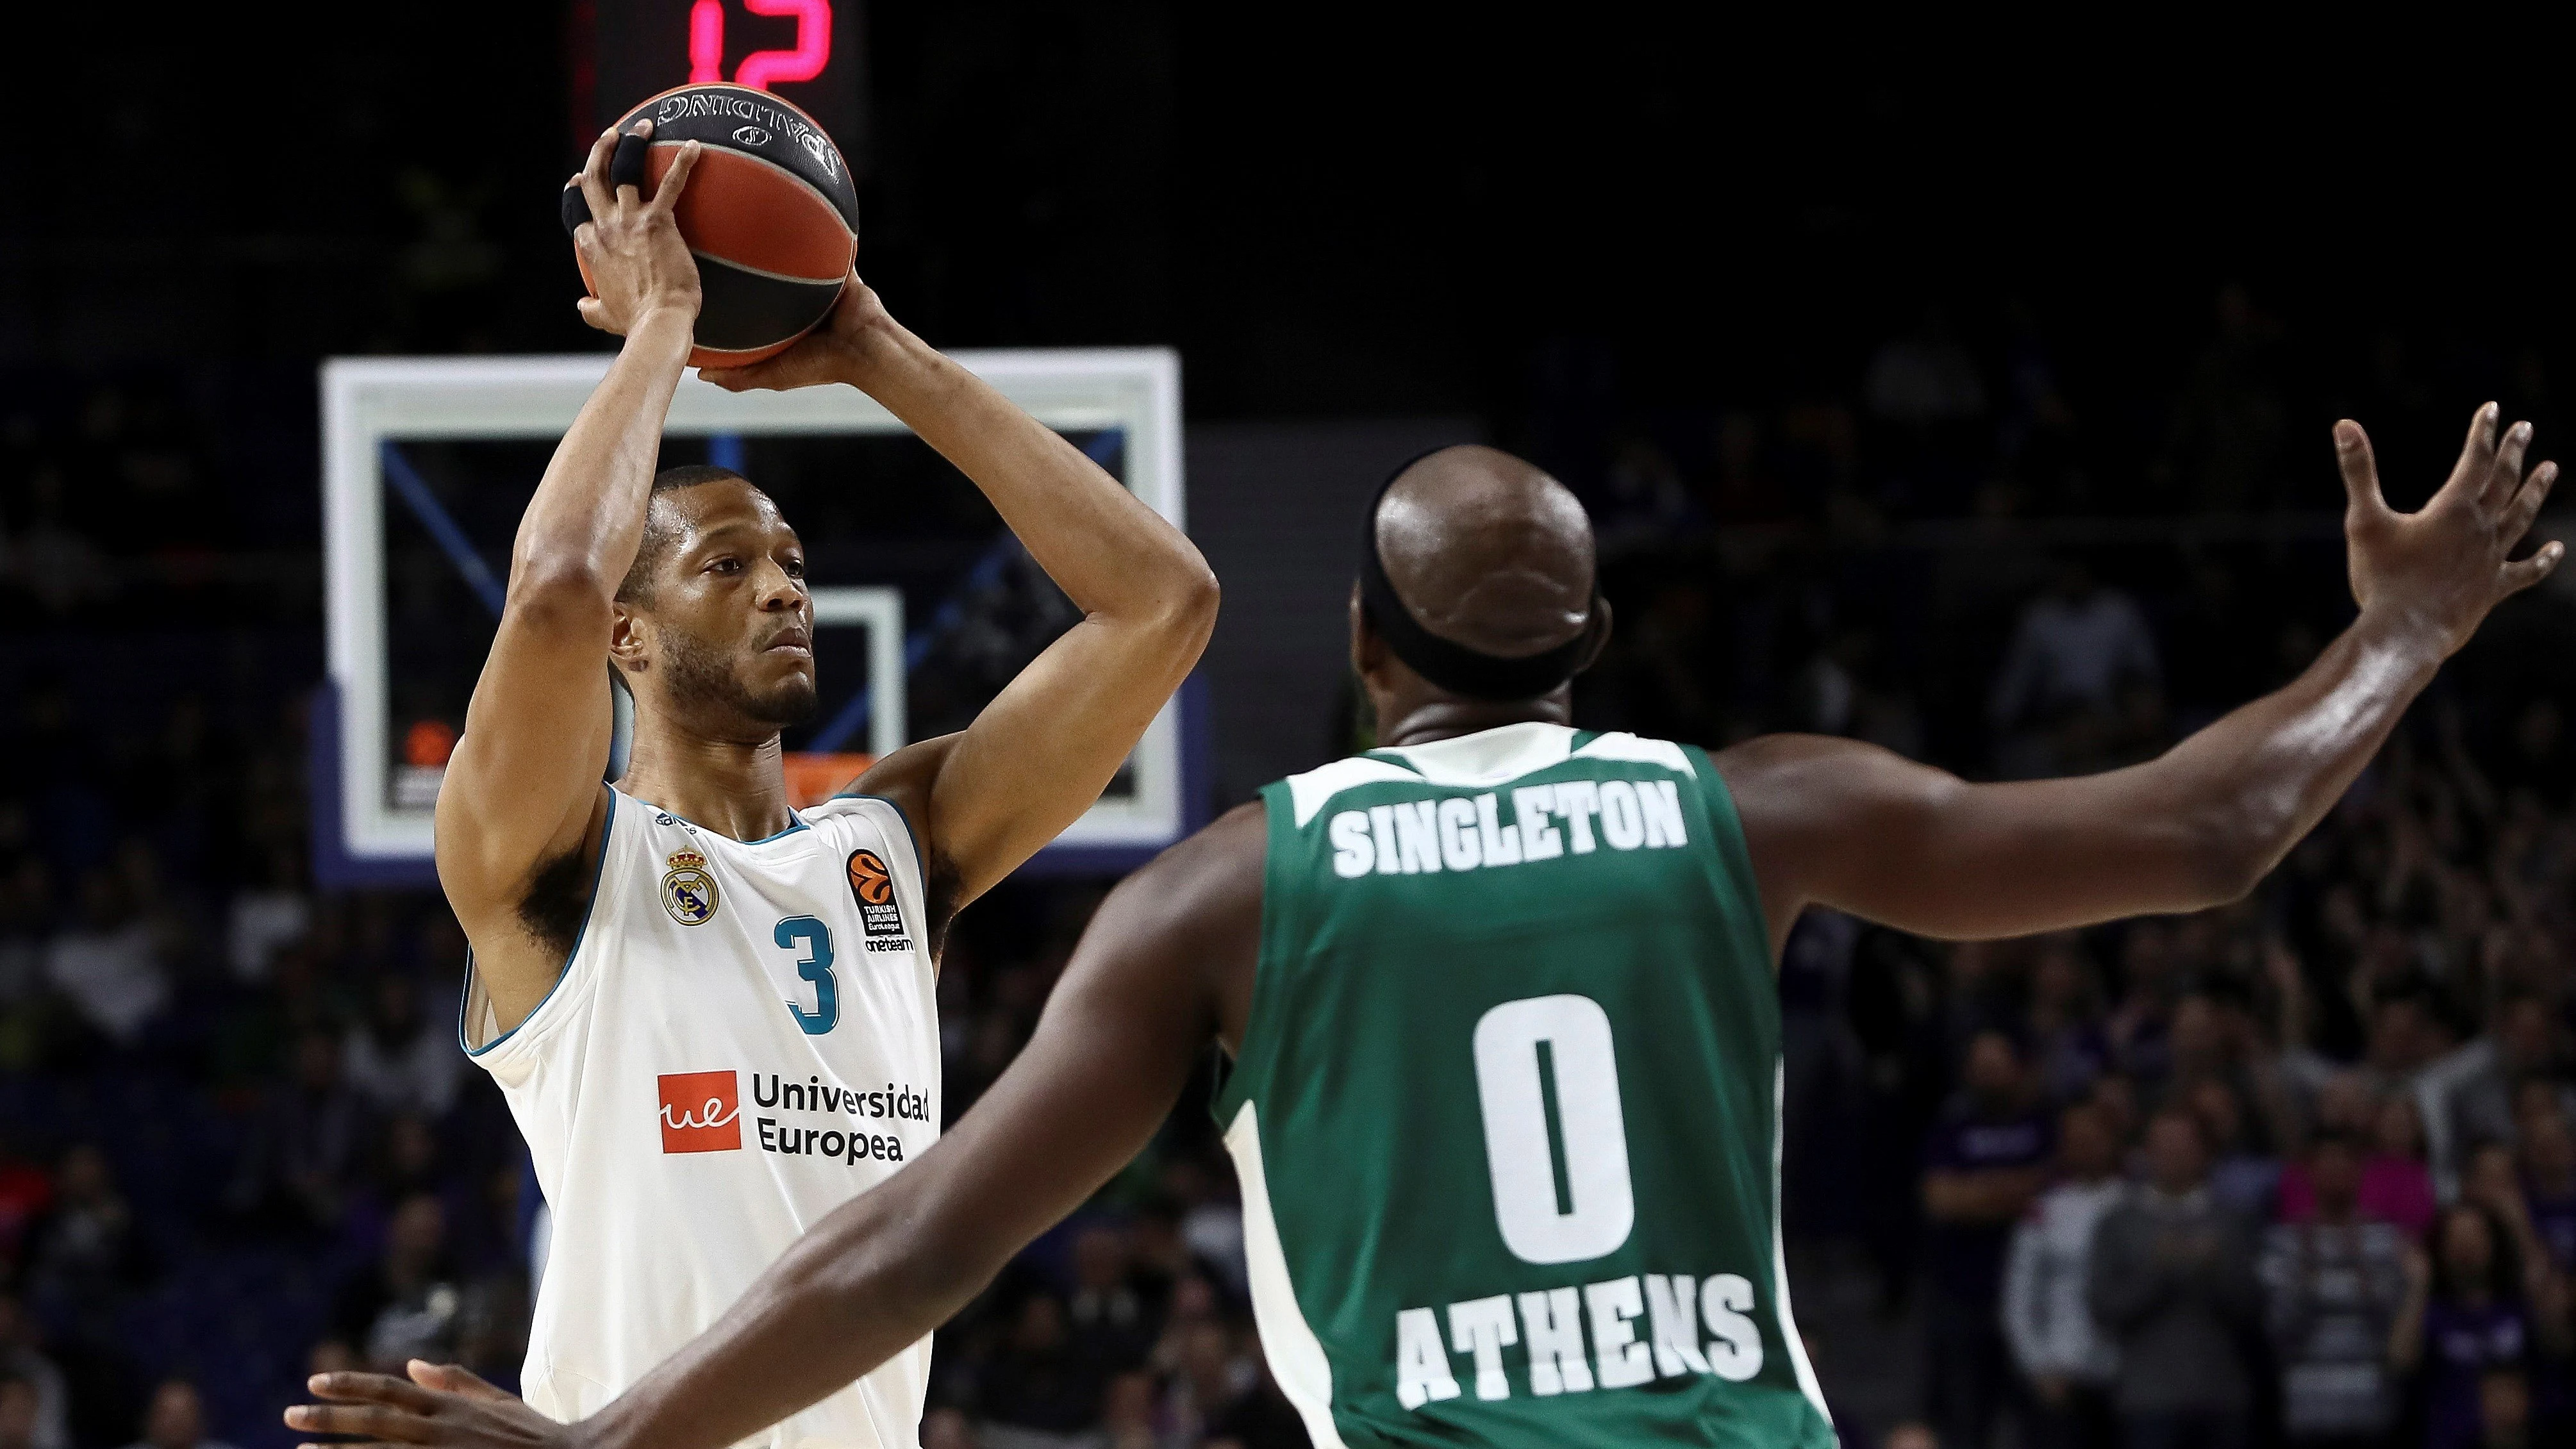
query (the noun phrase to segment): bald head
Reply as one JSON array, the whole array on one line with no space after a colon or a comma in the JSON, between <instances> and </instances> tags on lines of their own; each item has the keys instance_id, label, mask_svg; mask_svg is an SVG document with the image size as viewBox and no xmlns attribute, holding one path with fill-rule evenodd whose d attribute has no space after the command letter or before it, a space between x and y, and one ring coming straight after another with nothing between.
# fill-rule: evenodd
<instances>
[{"instance_id":1,"label":"bald head","mask_svg":"<svg viewBox=\"0 0 2576 1449\"><path fill-rule=\"evenodd\" d=\"M1413 618L1434 635L1481 653L1521 659L1566 644L1584 629L1594 589L1594 542L1588 517L1571 491L1528 462L1492 448L1464 444L1427 455L1402 472L1387 491L1376 517L1375 538L1385 574Z\"/></svg>"}]
</instances>

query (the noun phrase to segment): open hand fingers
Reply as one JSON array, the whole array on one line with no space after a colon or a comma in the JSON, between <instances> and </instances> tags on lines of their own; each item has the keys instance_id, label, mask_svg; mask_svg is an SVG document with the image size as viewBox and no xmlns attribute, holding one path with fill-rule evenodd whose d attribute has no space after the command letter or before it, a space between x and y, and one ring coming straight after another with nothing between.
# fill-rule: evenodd
<instances>
[{"instance_id":1,"label":"open hand fingers","mask_svg":"<svg viewBox=\"0 0 2576 1449\"><path fill-rule=\"evenodd\" d=\"M404 1443L426 1443L434 1430L434 1422L425 1415L382 1404L325 1404L297 1406L286 1410L285 1423L289 1428L308 1433L360 1436L367 1439Z\"/></svg>"},{"instance_id":2,"label":"open hand fingers","mask_svg":"<svg viewBox=\"0 0 2576 1449\"><path fill-rule=\"evenodd\" d=\"M493 1401L509 1400L512 1396L461 1365L454 1364L438 1365L415 1359L408 1362L407 1371L414 1382L428 1389L446 1391L463 1397Z\"/></svg>"},{"instance_id":3,"label":"open hand fingers","mask_svg":"<svg viewBox=\"0 0 2576 1449\"><path fill-rule=\"evenodd\" d=\"M668 213L673 210L703 149L701 142L691 141L680 147L671 167L666 173L655 193L653 204L658 211Z\"/></svg>"},{"instance_id":4,"label":"open hand fingers","mask_svg":"<svg viewBox=\"0 0 2576 1449\"><path fill-rule=\"evenodd\" d=\"M593 221L608 215L612 202L612 193L609 181L609 164L617 142L617 135L613 128L603 132L593 145L578 180Z\"/></svg>"},{"instance_id":5,"label":"open hand fingers","mask_svg":"<svg viewBox=\"0 0 2576 1449\"><path fill-rule=\"evenodd\" d=\"M653 126L650 118L636 122L629 132L617 138L610 161L609 177L620 205L631 209L641 202L641 185L646 176Z\"/></svg>"},{"instance_id":6,"label":"open hand fingers","mask_svg":"<svg viewBox=\"0 0 2576 1449\"><path fill-rule=\"evenodd\" d=\"M2558 466L2553 462L2544 461L2532 470L2528 478L2505 504L2500 531L2510 546L2518 542L2527 531L2546 502L2558 474Z\"/></svg>"},{"instance_id":7,"label":"open hand fingers","mask_svg":"<svg viewBox=\"0 0 2576 1449\"><path fill-rule=\"evenodd\" d=\"M320 1399L346 1403L378 1403L398 1405L409 1409L426 1409L436 1404L436 1394L403 1377L374 1373L345 1371L313 1374L307 1381L307 1389Z\"/></svg>"},{"instance_id":8,"label":"open hand fingers","mask_svg":"<svg viewBox=\"0 0 2576 1449\"><path fill-rule=\"evenodd\" d=\"M699 378L730 392L740 392L756 390L776 390L776 385L771 379L765 362L740 367L718 368L699 368Z\"/></svg>"},{"instance_id":9,"label":"open hand fingers","mask_svg":"<svg viewBox=\"0 0 2576 1449\"><path fill-rule=\"evenodd\" d=\"M2462 495L2473 501L2482 496L2497 446L2498 408L2494 403L2480 406L2473 415L2460 457L2436 499Z\"/></svg>"},{"instance_id":10,"label":"open hand fingers","mask_svg":"<svg viewBox=\"0 0 2576 1449\"><path fill-rule=\"evenodd\" d=\"M2376 470L2375 457L2366 433L2358 423L2347 419L2337 423L2334 430L2338 466L2347 490L2349 508L2355 516L2369 517L2387 513Z\"/></svg>"},{"instance_id":11,"label":"open hand fingers","mask_svg":"<svg viewBox=\"0 0 2576 1449\"><path fill-rule=\"evenodd\" d=\"M2487 472L2480 494L2480 502L2489 507L2500 507L2513 497L2524 479L2523 463L2532 434L2531 424L2526 421L2516 423L2504 430L2499 446Z\"/></svg>"},{"instance_id":12,"label":"open hand fingers","mask_svg":"<svg viewBox=\"0 0 2576 1449\"><path fill-rule=\"evenodd\" d=\"M2538 583L2554 570L2564 554L2564 545L2554 540L2543 546L2528 558L2505 565L2502 574L2505 594L2517 593Z\"/></svg>"}]
</instances>

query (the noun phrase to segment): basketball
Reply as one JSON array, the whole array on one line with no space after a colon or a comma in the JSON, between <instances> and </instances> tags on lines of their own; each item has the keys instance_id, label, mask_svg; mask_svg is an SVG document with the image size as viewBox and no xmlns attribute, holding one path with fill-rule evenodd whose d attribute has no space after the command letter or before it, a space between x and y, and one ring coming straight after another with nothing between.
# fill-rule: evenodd
<instances>
[{"instance_id":1,"label":"basketball","mask_svg":"<svg viewBox=\"0 0 2576 1449\"><path fill-rule=\"evenodd\" d=\"M676 221L699 266L703 301L689 363L697 367L740 367L777 354L821 321L834 302L855 259L857 203L849 168L837 145L807 113L769 93L726 82L672 88L634 107L616 123L622 137L641 119L655 123L648 145L622 138L612 176L620 185L635 180L649 197L684 144L697 140L705 148L677 206ZM562 194L567 232L590 219L588 206L577 183ZM597 291L584 265L584 283Z\"/></svg>"}]
</instances>

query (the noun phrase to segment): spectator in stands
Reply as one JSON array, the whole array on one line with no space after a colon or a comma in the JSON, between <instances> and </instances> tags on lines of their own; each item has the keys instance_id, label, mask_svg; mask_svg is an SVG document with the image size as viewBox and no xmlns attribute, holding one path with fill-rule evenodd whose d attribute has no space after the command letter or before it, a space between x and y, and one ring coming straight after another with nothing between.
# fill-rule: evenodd
<instances>
[{"instance_id":1,"label":"spectator in stands","mask_svg":"<svg viewBox=\"0 0 2576 1449\"><path fill-rule=\"evenodd\" d=\"M2524 1115L2517 1165L2524 1187L2526 1207L2535 1229L2558 1273L2576 1277L2576 1136L2565 1115L2549 1106Z\"/></svg>"},{"instance_id":2,"label":"spectator in stands","mask_svg":"<svg viewBox=\"0 0 2576 1449\"><path fill-rule=\"evenodd\" d=\"M277 952L303 939L313 924L312 902L303 888L306 871L298 853L282 848L268 851L264 885L235 893L230 903L226 934L226 961L235 980L252 986L267 980Z\"/></svg>"},{"instance_id":3,"label":"spectator in stands","mask_svg":"<svg viewBox=\"0 0 2576 1449\"><path fill-rule=\"evenodd\" d=\"M404 1200L393 1214L381 1260L348 1278L339 1292L332 1314L332 1332L356 1349L367 1365L380 1372L397 1373L414 1356L442 1363L454 1358L464 1297L445 1249L444 1210L438 1198L425 1192Z\"/></svg>"},{"instance_id":4,"label":"spectator in stands","mask_svg":"<svg viewBox=\"0 0 2576 1449\"><path fill-rule=\"evenodd\" d=\"M2155 644L2141 608L2127 593L2100 585L2084 562L2071 558L2061 562L2052 585L2025 607L1993 687L1989 715L2005 744L2000 754L2012 774L2053 773L2073 751L2034 734L2013 745L2014 732L2028 729L2066 731L2071 724L2102 732L2129 704L2132 687L2157 688L2162 677Z\"/></svg>"},{"instance_id":5,"label":"spectator in stands","mask_svg":"<svg viewBox=\"0 0 2576 1449\"><path fill-rule=\"evenodd\" d=\"M5 1368L0 1368L0 1449L39 1449L36 1435L38 1430L39 1400L37 1390L28 1380Z\"/></svg>"},{"instance_id":6,"label":"spectator in stands","mask_svg":"<svg viewBox=\"0 0 2576 1449\"><path fill-rule=\"evenodd\" d=\"M1241 1349L1231 1325L1212 1318L1195 1321L1180 1331L1167 1410L1178 1443L1198 1443L1218 1432L1238 1400L1254 1390L1259 1373Z\"/></svg>"},{"instance_id":7,"label":"spectator in stands","mask_svg":"<svg viewBox=\"0 0 2576 1449\"><path fill-rule=\"evenodd\" d=\"M154 1387L142 1425L142 1435L127 1449L232 1449L228 1445L207 1435L202 1402L196 1386L184 1378L169 1378Z\"/></svg>"},{"instance_id":8,"label":"spectator in stands","mask_svg":"<svg viewBox=\"0 0 2576 1449\"><path fill-rule=\"evenodd\" d=\"M2391 1094L2380 1103L2373 1114L2373 1151L2365 1166L2361 1195L2364 1211L2397 1224L2419 1242L2430 1228L2439 1206L2425 1156L2421 1115L2411 1094Z\"/></svg>"},{"instance_id":9,"label":"spectator in stands","mask_svg":"<svg viewBox=\"0 0 2576 1449\"><path fill-rule=\"evenodd\" d=\"M2437 1220L2431 1257L2419 1253L2409 1257L2409 1298L2392 1334L2390 1358L2401 1370L2423 1369L2427 1449L2467 1449L2478 1442L2483 1419L2482 1382L2493 1373L2524 1373L2543 1346L2563 1354L2565 1342L2544 1343L2544 1327L2532 1314L2526 1277L2510 1236L2483 1207L2463 1202L2444 1211Z\"/></svg>"},{"instance_id":10,"label":"spectator in stands","mask_svg":"<svg viewBox=\"0 0 2576 1449\"><path fill-rule=\"evenodd\" d=\"M2230 283L2220 289L2216 303L2217 335L2193 364L2172 410L2169 464L2190 507L2220 513L2251 512L2270 506L2286 473L2283 460L2291 445L2294 412L2284 378L2286 353L2281 326L2259 309L2243 285Z\"/></svg>"},{"instance_id":11,"label":"spectator in stands","mask_svg":"<svg viewBox=\"0 0 2576 1449\"><path fill-rule=\"evenodd\" d=\"M2430 1177L2421 1155L2420 1119L2409 1097L2395 1094L2372 1102L2356 1073L2334 1078L2320 1095L2319 1130L2360 1132L2368 1144L2357 1201L2362 1217L2393 1223L2413 1241L2421 1241L2438 1208ZM2282 1173L2277 1214L2285 1222L2305 1222L2315 1215L2314 1188L2304 1163L2293 1163Z\"/></svg>"},{"instance_id":12,"label":"spectator in stands","mask_svg":"<svg viewBox=\"0 0 2576 1449\"><path fill-rule=\"evenodd\" d=\"M981 1402L980 1437L986 1449L1088 1449L1087 1431L1097 1422L1107 1378L1071 1344L1064 1302L1052 1292L1034 1288L1022 1298L1008 1335L987 1366Z\"/></svg>"},{"instance_id":13,"label":"spectator in stands","mask_svg":"<svg viewBox=\"0 0 2576 1449\"><path fill-rule=\"evenodd\" d=\"M57 1168L54 1204L33 1231L29 1280L40 1301L50 1300L79 1305L85 1315L105 1319L127 1291L150 1278L155 1262L104 1154L95 1144L83 1143L68 1149Z\"/></svg>"},{"instance_id":14,"label":"spectator in stands","mask_svg":"<svg viewBox=\"0 0 2576 1449\"><path fill-rule=\"evenodd\" d=\"M2173 928L2163 920L2147 919L2129 923L2121 933L2119 972L2122 994L2106 1025L2114 1064L2135 1085L2143 1107L2151 1094L2160 1094L2171 1073L2171 1023L2179 985Z\"/></svg>"},{"instance_id":15,"label":"spectator in stands","mask_svg":"<svg viewBox=\"0 0 2576 1449\"><path fill-rule=\"evenodd\" d=\"M342 1078L339 1039L319 1029L306 1031L296 1040L293 1079L271 1088L240 1159L226 1200L234 1212L253 1222L288 1231L327 1232L339 1224L371 1133L364 1103Z\"/></svg>"},{"instance_id":16,"label":"spectator in stands","mask_svg":"<svg viewBox=\"0 0 2576 1449\"><path fill-rule=\"evenodd\" d=\"M2117 1344L2120 1360L2113 1397L2129 1449L2238 1449L2247 1443L2254 1394L2243 1352L2259 1309L2251 1249L2242 1226L2218 1205L2207 1184L2208 1152L2197 1117L2169 1107L2149 1120L2146 1147L2148 1182L2104 1217L2094 1244L2088 1298L2096 1319Z\"/></svg>"},{"instance_id":17,"label":"spectator in stands","mask_svg":"<svg viewBox=\"0 0 2576 1449\"><path fill-rule=\"evenodd\" d=\"M1161 1427L1157 1410L1156 1384L1150 1374L1132 1371L1119 1374L1109 1382L1104 1395L1101 1420L1102 1449L1162 1449Z\"/></svg>"},{"instance_id":18,"label":"spectator in stands","mask_svg":"<svg viewBox=\"0 0 2576 1449\"><path fill-rule=\"evenodd\" d=\"M70 1002L90 1028L120 1047L135 1044L147 1023L169 1002L170 983L160 961L153 923L127 891L120 874L102 866L87 873L81 880L79 920L49 941L45 954L46 979Z\"/></svg>"},{"instance_id":19,"label":"spectator in stands","mask_svg":"<svg viewBox=\"0 0 2576 1449\"><path fill-rule=\"evenodd\" d=\"M1278 1388L1255 1344L1247 1344L1236 1360L1250 1371L1250 1383L1207 1428L1206 1449L1305 1449L1312 1443L1300 1416Z\"/></svg>"},{"instance_id":20,"label":"spectator in stands","mask_svg":"<svg viewBox=\"0 0 2576 1449\"><path fill-rule=\"evenodd\" d=\"M349 1084L377 1116L413 1111L434 1119L444 1116L454 1100L466 1061L456 1047L452 1024L431 1021L421 1008L418 982L407 973L387 969L375 979L366 1021L350 1028L343 1047L344 1072Z\"/></svg>"},{"instance_id":21,"label":"spectator in stands","mask_svg":"<svg viewBox=\"0 0 2576 1449\"><path fill-rule=\"evenodd\" d=\"M2293 1442L2304 1445L2376 1443L2394 1426L2404 1387L2388 1372L2388 1338L2407 1295L2407 1238L2391 1224L2366 1217L2360 1209L2361 1155L2357 1142L2339 1132L2319 1136L2306 1157L2313 1204L2306 1219L2271 1228L2260 1265L2268 1327L2280 1369L2283 1428Z\"/></svg>"},{"instance_id":22,"label":"spectator in stands","mask_svg":"<svg viewBox=\"0 0 2576 1449\"><path fill-rule=\"evenodd\" d=\"M2557 1031L2547 1001L2535 991L2523 990L2508 996L2496 1011L2493 1030L2452 1054L2459 1062L2445 1075L2438 1092L2445 1150L2432 1165L2437 1180L2455 1176L2464 1168L2466 1155L2483 1142L2511 1143L2516 1134L2515 1089L2524 1081L2550 1079L2558 1059Z\"/></svg>"},{"instance_id":23,"label":"spectator in stands","mask_svg":"<svg viewBox=\"0 0 2576 1449\"><path fill-rule=\"evenodd\" d=\"M2282 1163L2256 1142L2246 1123L2247 1116L2242 1097L2227 1081L2207 1076L2191 1084L2181 1104L2196 1117L2214 1153L2209 1184L2222 1208L2250 1221L2269 1221L2273 1216Z\"/></svg>"},{"instance_id":24,"label":"spectator in stands","mask_svg":"<svg viewBox=\"0 0 2576 1449\"><path fill-rule=\"evenodd\" d=\"M2045 1184L2052 1147L2050 1123L2037 1109L2019 1046L2007 1032L1988 1028L1972 1036L1965 1057L1963 1091L1932 1130L1922 1185L1931 1296L1927 1307L1929 1416L1949 1443L1982 1446L2010 1394L2012 1382L2000 1316L2004 1261L2011 1230Z\"/></svg>"},{"instance_id":25,"label":"spectator in stands","mask_svg":"<svg viewBox=\"0 0 2576 1449\"><path fill-rule=\"evenodd\" d=\"M2526 1290L2536 1312L2546 1321L2564 1311L2565 1275L2561 1273L2532 1215L2513 1151L2500 1142L2482 1144L2470 1155L2457 1201L2484 1209L2493 1224L2501 1228L2516 1261L2522 1265Z\"/></svg>"},{"instance_id":26,"label":"spectator in stands","mask_svg":"<svg viewBox=\"0 0 2576 1449\"><path fill-rule=\"evenodd\" d=\"M1078 1352L1091 1359L1105 1377L1131 1370L1149 1355L1159 1329L1129 1278L1130 1256L1125 1236L1116 1228L1101 1222L1085 1226L1076 1236L1072 1251L1074 1287L1066 1306L1070 1331Z\"/></svg>"},{"instance_id":27,"label":"spectator in stands","mask_svg":"<svg viewBox=\"0 0 2576 1449\"><path fill-rule=\"evenodd\" d=\"M1180 1208L1179 1236L1186 1249L1237 1301L1247 1297L1249 1280L1241 1205L1231 1194L1231 1165L1218 1152L1205 1159L1196 1154L1171 1161L1164 1170L1162 1186L1165 1195Z\"/></svg>"},{"instance_id":28,"label":"spectator in stands","mask_svg":"<svg viewBox=\"0 0 2576 1449\"><path fill-rule=\"evenodd\" d=\"M2479 1382L2479 1449L2525 1449L2533 1443L2533 1396L2527 1375L2513 1370L2495 1370L2484 1375Z\"/></svg>"},{"instance_id":29,"label":"spectator in stands","mask_svg":"<svg viewBox=\"0 0 2576 1449\"><path fill-rule=\"evenodd\" d=\"M2030 1449L2076 1449L2109 1443L2113 1430L2107 1393L2117 1368L2117 1351L2095 1324L2086 1301L2093 1238L2100 1219L2126 1192L2117 1174L2120 1143L2100 1108L2078 1103L2059 1114L2058 1182L2042 1194L2012 1235L2003 1290L2003 1322L2015 1360L2032 1393Z\"/></svg>"},{"instance_id":30,"label":"spectator in stands","mask_svg":"<svg viewBox=\"0 0 2576 1449\"><path fill-rule=\"evenodd\" d=\"M52 1177L41 1165L15 1152L10 1124L0 1123L0 1278L4 1278L21 1263L30 1230L53 1200Z\"/></svg>"},{"instance_id":31,"label":"spectator in stands","mask_svg":"<svg viewBox=\"0 0 2576 1449\"><path fill-rule=\"evenodd\" d=\"M2027 1018L2032 1040L2032 1058L2043 1099L2060 1104L2081 1101L2112 1059L2104 1024L2098 977L2078 932L2064 932L2041 938L2031 968Z\"/></svg>"},{"instance_id":32,"label":"spectator in stands","mask_svg":"<svg viewBox=\"0 0 2576 1449\"><path fill-rule=\"evenodd\" d=\"M1180 1372L1186 1342L1197 1325L1221 1320L1223 1304L1212 1282L1203 1275L1192 1273L1177 1281L1169 1298L1161 1334L1151 1354L1150 1364L1157 1373L1167 1376Z\"/></svg>"},{"instance_id":33,"label":"spectator in stands","mask_svg":"<svg viewBox=\"0 0 2576 1449\"><path fill-rule=\"evenodd\" d=\"M0 1287L0 1378L12 1379L24 1385L31 1399L24 1443L18 1449L71 1449L70 1402L63 1371L41 1349L37 1326L16 1294Z\"/></svg>"},{"instance_id":34,"label":"spectator in stands","mask_svg":"<svg viewBox=\"0 0 2576 1449\"><path fill-rule=\"evenodd\" d=\"M1918 328L1883 342L1873 353L1862 376L1862 398L1872 420L1912 430L1966 422L1982 417L1988 408L1987 389L1974 358L1953 334L1944 311L1927 307Z\"/></svg>"}]
</instances>

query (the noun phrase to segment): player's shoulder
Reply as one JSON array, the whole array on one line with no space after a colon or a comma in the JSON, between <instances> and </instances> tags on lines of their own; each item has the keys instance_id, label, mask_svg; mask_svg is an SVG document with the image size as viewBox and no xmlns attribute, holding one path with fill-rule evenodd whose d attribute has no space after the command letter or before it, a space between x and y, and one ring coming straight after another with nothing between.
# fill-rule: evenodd
<instances>
[{"instance_id":1,"label":"player's shoulder","mask_svg":"<svg viewBox=\"0 0 2576 1449\"><path fill-rule=\"evenodd\" d=\"M889 858L917 872L926 872L927 867L911 814L898 799L860 792L854 787L800 811L800 820L835 848L882 849Z\"/></svg>"},{"instance_id":2,"label":"player's shoulder","mask_svg":"<svg viewBox=\"0 0 2576 1449\"><path fill-rule=\"evenodd\" d=\"M1843 737L1798 733L1775 733L1750 737L1711 752L1711 761L1729 780L1785 770L1803 770L1850 759L1862 752L1876 752L1877 747Z\"/></svg>"},{"instance_id":3,"label":"player's shoulder","mask_svg":"<svg viewBox=\"0 0 2576 1449\"><path fill-rule=\"evenodd\" d=\"M1157 854L1130 877L1121 890L1170 903L1185 910L1197 911L1249 904L1257 911L1262 891L1268 849L1267 804L1260 798L1227 810L1214 821Z\"/></svg>"},{"instance_id":4,"label":"player's shoulder","mask_svg":"<svg viewBox=\"0 0 2576 1449\"><path fill-rule=\"evenodd\" d=\"M1712 753L1711 763L1742 811L1762 812L1774 806L1805 815L1833 801L1852 806L1874 801L1911 802L1928 798L1956 780L1875 743L1834 736L1787 733L1752 737Z\"/></svg>"}]
</instances>

